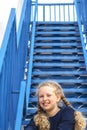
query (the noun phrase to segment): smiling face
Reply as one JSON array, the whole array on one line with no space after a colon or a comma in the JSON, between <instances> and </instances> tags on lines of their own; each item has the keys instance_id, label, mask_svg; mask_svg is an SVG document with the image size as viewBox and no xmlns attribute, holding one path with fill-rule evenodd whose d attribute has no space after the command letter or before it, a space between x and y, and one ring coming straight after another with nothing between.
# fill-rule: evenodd
<instances>
[{"instance_id":1,"label":"smiling face","mask_svg":"<svg viewBox=\"0 0 87 130\"><path fill-rule=\"evenodd\" d=\"M38 99L40 107L45 111L47 111L45 112L49 115L53 115L57 112L59 108L58 107L58 103L60 99L60 96L56 94L54 88L49 86L43 86L39 88L38 95Z\"/></svg>"}]
</instances>

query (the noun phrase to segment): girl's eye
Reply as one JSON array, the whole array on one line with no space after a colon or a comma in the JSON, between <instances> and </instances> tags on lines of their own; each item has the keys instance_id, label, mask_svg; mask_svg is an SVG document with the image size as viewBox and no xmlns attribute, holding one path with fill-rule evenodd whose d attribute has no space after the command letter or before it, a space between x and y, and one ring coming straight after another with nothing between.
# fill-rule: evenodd
<instances>
[{"instance_id":1,"label":"girl's eye","mask_svg":"<svg viewBox=\"0 0 87 130\"><path fill-rule=\"evenodd\" d=\"M51 94L48 94L47 97L51 97Z\"/></svg>"},{"instance_id":2,"label":"girl's eye","mask_svg":"<svg viewBox=\"0 0 87 130\"><path fill-rule=\"evenodd\" d=\"M44 96L45 95L40 95L39 98L43 98ZM51 97L51 94L48 94L45 96L50 97Z\"/></svg>"},{"instance_id":3,"label":"girl's eye","mask_svg":"<svg viewBox=\"0 0 87 130\"><path fill-rule=\"evenodd\" d=\"M45 97L42 95L40 96L38 97L40 98Z\"/></svg>"}]
</instances>

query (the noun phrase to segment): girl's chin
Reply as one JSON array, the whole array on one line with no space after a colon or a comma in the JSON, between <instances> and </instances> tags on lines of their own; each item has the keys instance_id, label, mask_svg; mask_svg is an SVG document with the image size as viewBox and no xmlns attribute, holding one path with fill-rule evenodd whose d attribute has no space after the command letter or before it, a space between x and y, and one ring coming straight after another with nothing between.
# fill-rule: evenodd
<instances>
[{"instance_id":1,"label":"girl's chin","mask_svg":"<svg viewBox=\"0 0 87 130\"><path fill-rule=\"evenodd\" d=\"M43 110L45 111L49 111L49 108L48 107L44 107Z\"/></svg>"}]
</instances>

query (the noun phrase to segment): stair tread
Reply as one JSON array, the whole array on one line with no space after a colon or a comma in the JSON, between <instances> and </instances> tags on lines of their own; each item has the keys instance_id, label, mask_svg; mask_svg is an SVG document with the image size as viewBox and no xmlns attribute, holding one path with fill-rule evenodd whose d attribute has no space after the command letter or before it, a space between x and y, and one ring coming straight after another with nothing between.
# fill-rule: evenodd
<instances>
[{"instance_id":1,"label":"stair tread","mask_svg":"<svg viewBox=\"0 0 87 130\"><path fill-rule=\"evenodd\" d=\"M57 60L55 59L59 60L58 59L62 60L65 59L63 60L68 59L69 61L69 59L71 60L74 59L72 60L77 59L79 58L80 60L84 58L83 56L79 56L78 55L76 56L77 55L73 56L68 55L70 56L59 55L58 57L55 55L51 56L53 55L45 55L47 56L43 55L36 55L35 54L34 59L40 59L38 60L42 59L40 60L48 59L52 59Z\"/></svg>"},{"instance_id":2,"label":"stair tread","mask_svg":"<svg viewBox=\"0 0 87 130\"><path fill-rule=\"evenodd\" d=\"M87 94L87 88L63 88L63 91L66 93L76 93L74 92L79 93L83 93ZM31 88L31 93L36 93L36 88Z\"/></svg>"},{"instance_id":3,"label":"stair tread","mask_svg":"<svg viewBox=\"0 0 87 130\"><path fill-rule=\"evenodd\" d=\"M43 68L47 67L45 68L54 67L65 67L63 68L68 67L66 68L70 67L73 68L71 67L75 68L73 67L84 67L85 69L85 67L84 63L42 63L38 62L40 63L33 63L33 67L36 68L34 67L39 68Z\"/></svg>"},{"instance_id":4,"label":"stair tread","mask_svg":"<svg viewBox=\"0 0 87 130\"><path fill-rule=\"evenodd\" d=\"M77 40L81 40L80 37L74 37L76 36L68 37L63 37L65 36L61 37L55 37L57 36L53 37L41 37L39 36L34 39L36 40L49 40L47 39L54 40L62 40L61 38L65 38L63 40Z\"/></svg>"},{"instance_id":5,"label":"stair tread","mask_svg":"<svg viewBox=\"0 0 87 130\"><path fill-rule=\"evenodd\" d=\"M83 71L67 71L69 70L65 71L56 71L56 73L54 69L54 71L48 71L50 70L46 71L38 70L34 70L33 73L33 75L39 75L37 74L44 75L82 75L80 74L85 75L87 76L87 72Z\"/></svg>"},{"instance_id":6,"label":"stair tread","mask_svg":"<svg viewBox=\"0 0 87 130\"><path fill-rule=\"evenodd\" d=\"M66 82L71 83L83 83L87 84L87 79L75 79L77 78L73 79L69 79L67 82L67 79L55 79L57 78L53 79L55 78L50 78L50 80L56 81L55 80L59 83L68 83ZM32 83L35 84L39 84L39 83L44 81L45 80L49 79L49 76L47 79L47 77L42 79L40 78L32 79Z\"/></svg>"},{"instance_id":7,"label":"stair tread","mask_svg":"<svg viewBox=\"0 0 87 130\"><path fill-rule=\"evenodd\" d=\"M52 52L57 53L62 53L62 55L65 51L67 54L72 53L77 53L82 52L82 49L71 49L73 50L69 49L62 49L64 48L58 49L37 49L36 47L35 52L42 53L46 53L44 54L49 53L54 53Z\"/></svg>"},{"instance_id":8,"label":"stair tread","mask_svg":"<svg viewBox=\"0 0 87 130\"><path fill-rule=\"evenodd\" d=\"M55 24L60 25L58 24L64 25L62 24L67 25L67 24L70 25L77 25L78 27L78 23L74 21L67 21L61 22L63 21L59 22L61 21L57 22L53 21L44 21L46 22L42 21L38 21L37 23L36 21L36 25L41 25L39 24L43 25L41 24L47 25L52 24L57 25Z\"/></svg>"},{"instance_id":9,"label":"stair tread","mask_svg":"<svg viewBox=\"0 0 87 130\"><path fill-rule=\"evenodd\" d=\"M51 43L46 43L42 42L44 43L38 42L36 42L35 44L35 48L37 46L45 47L43 46L47 47L46 46L52 47L57 46L65 46L63 47L71 46L69 47L76 46L74 47L78 46L76 47L82 47L81 44L76 42L77 43L74 42L70 43L72 42L68 43L63 42L65 43L56 43L58 42L55 43L51 42L53 43L49 42Z\"/></svg>"},{"instance_id":10,"label":"stair tread","mask_svg":"<svg viewBox=\"0 0 87 130\"><path fill-rule=\"evenodd\" d=\"M74 34L79 36L81 34L79 32L73 31L64 31L66 32L62 31L63 32L59 31L52 31L48 32L44 31L46 32L40 31L41 32L38 31L34 34L39 35L37 34L41 35L44 34L44 36L52 34L51 35L57 34L55 35L62 35L60 34L65 35L73 35Z\"/></svg>"},{"instance_id":11,"label":"stair tread","mask_svg":"<svg viewBox=\"0 0 87 130\"><path fill-rule=\"evenodd\" d=\"M36 28L36 32L38 30L52 30L50 31L55 30L64 30L62 31L67 30L72 30L79 31L79 28L74 26L69 27L71 26L60 26L62 27L58 26L54 27L55 26L47 26L49 27L43 26L37 26Z\"/></svg>"}]
</instances>

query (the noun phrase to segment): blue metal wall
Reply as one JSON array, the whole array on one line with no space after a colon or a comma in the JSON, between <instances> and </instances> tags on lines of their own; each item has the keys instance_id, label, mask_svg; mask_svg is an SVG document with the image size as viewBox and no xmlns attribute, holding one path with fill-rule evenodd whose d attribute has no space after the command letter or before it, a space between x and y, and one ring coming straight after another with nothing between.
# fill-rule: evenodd
<instances>
[{"instance_id":1,"label":"blue metal wall","mask_svg":"<svg viewBox=\"0 0 87 130\"><path fill-rule=\"evenodd\" d=\"M19 96L20 88L20 83L24 78L24 70L27 54L27 45L29 37L29 33L30 17L31 5L31 1L29 0L24 0L24 2L21 15L20 24L19 28L18 29L18 33L17 35L16 24L16 16L15 9L12 9L10 14L6 30L2 45L0 52L0 105L0 130L12 130L14 129L15 121L16 117L18 100Z\"/></svg>"}]
</instances>

